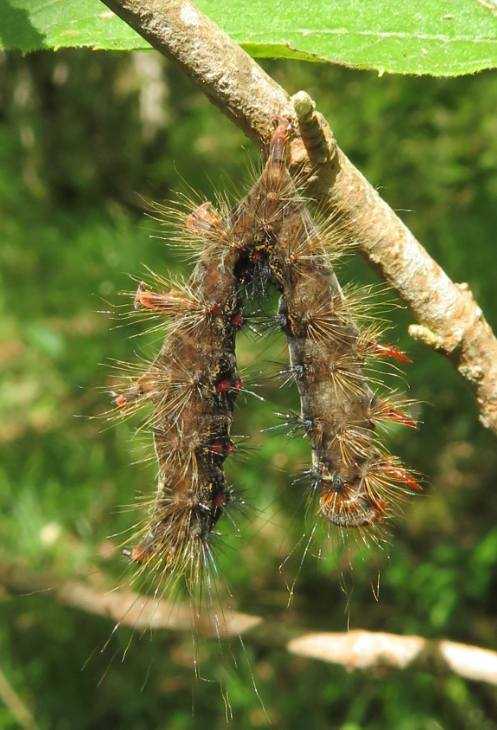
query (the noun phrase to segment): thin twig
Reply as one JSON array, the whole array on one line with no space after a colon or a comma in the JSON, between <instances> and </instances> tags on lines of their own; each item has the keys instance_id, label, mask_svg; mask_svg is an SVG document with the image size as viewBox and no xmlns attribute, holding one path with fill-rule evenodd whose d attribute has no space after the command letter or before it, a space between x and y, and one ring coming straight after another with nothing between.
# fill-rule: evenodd
<instances>
[{"instance_id":1,"label":"thin twig","mask_svg":"<svg viewBox=\"0 0 497 730\"><path fill-rule=\"evenodd\" d=\"M10 711L20 726L29 730L34 730L36 726L34 719L28 708L11 685L3 671L0 668L0 699Z\"/></svg>"},{"instance_id":2,"label":"thin twig","mask_svg":"<svg viewBox=\"0 0 497 730\"><path fill-rule=\"evenodd\" d=\"M403 669L413 665L452 672L467 679L497 684L497 652L461 643L445 640L433 640L414 635L408 636L401 636L389 633L354 630L346 633L309 633L291 641L287 647L289 651L299 655L343 665L349 670L369 669L382 666Z\"/></svg>"},{"instance_id":3,"label":"thin twig","mask_svg":"<svg viewBox=\"0 0 497 730\"><path fill-rule=\"evenodd\" d=\"M357 235L361 251L409 305L418 323L408 328L411 336L449 357L460 373L474 388L482 424L497 433L497 341L467 285L453 283L388 205L336 145L327 123L314 110L314 105L307 95L298 94L296 108L284 90L262 70L258 64L211 21L185 0L101 0L165 56L174 60L219 108L261 146L266 144L271 134L273 117L283 115L294 119L299 126L306 144L296 139L292 151L292 160L295 167L307 166L313 173L312 193L329 212L339 212Z\"/></svg>"},{"instance_id":4,"label":"thin twig","mask_svg":"<svg viewBox=\"0 0 497 730\"><path fill-rule=\"evenodd\" d=\"M283 622L274 623L265 621L260 617L233 611L226 611L212 619L207 616L200 620L194 619L191 607L147 597L127 590L106 591L81 581L74 581L58 584L40 575L30 576L12 566L0 566L0 582L8 589L16 593L46 592L54 596L60 603L141 631L171 630L182 631L198 630L202 635L225 638L243 635L246 640L262 645L283 648L293 654L340 665L350 671L388 668L400 670L408 667L440 672L452 672L467 679L497 685L497 652L453 641L428 639L418 636L401 636L389 633L360 630L315 633L288 626Z\"/></svg>"}]
</instances>

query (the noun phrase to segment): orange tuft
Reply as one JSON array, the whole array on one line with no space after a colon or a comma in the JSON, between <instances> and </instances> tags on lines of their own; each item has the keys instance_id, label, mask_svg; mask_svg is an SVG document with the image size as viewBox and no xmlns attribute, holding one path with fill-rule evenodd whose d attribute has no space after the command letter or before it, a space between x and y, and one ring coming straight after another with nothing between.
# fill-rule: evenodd
<instances>
[{"instance_id":1,"label":"orange tuft","mask_svg":"<svg viewBox=\"0 0 497 730\"><path fill-rule=\"evenodd\" d=\"M195 304L179 292L174 290L166 293L158 293L145 289L141 283L137 290L134 301L135 309L143 308L154 311L161 311L168 312L177 311L182 309L186 310L195 308Z\"/></svg>"},{"instance_id":2,"label":"orange tuft","mask_svg":"<svg viewBox=\"0 0 497 730\"><path fill-rule=\"evenodd\" d=\"M412 429L417 429L417 424L416 420L410 417L402 411L392 408L386 407L384 411L381 413L381 417L394 421Z\"/></svg>"},{"instance_id":3,"label":"orange tuft","mask_svg":"<svg viewBox=\"0 0 497 730\"><path fill-rule=\"evenodd\" d=\"M114 398L114 403L117 407L121 409L127 405L128 401L125 395L121 394Z\"/></svg>"},{"instance_id":4,"label":"orange tuft","mask_svg":"<svg viewBox=\"0 0 497 730\"><path fill-rule=\"evenodd\" d=\"M215 210L210 202L207 201L197 207L191 214L186 217L185 224L186 228L193 233L198 234L209 232L212 228L217 227L221 224L221 218Z\"/></svg>"},{"instance_id":5,"label":"orange tuft","mask_svg":"<svg viewBox=\"0 0 497 730\"><path fill-rule=\"evenodd\" d=\"M410 364L414 361L403 351L393 345L382 345L377 343L375 348L377 356L389 358L393 359L402 364Z\"/></svg>"},{"instance_id":6,"label":"orange tuft","mask_svg":"<svg viewBox=\"0 0 497 730\"><path fill-rule=\"evenodd\" d=\"M386 465L385 470L388 476L394 480L405 485L414 492L419 493L423 491L422 487L412 474L406 469L402 467L390 465Z\"/></svg>"}]
</instances>

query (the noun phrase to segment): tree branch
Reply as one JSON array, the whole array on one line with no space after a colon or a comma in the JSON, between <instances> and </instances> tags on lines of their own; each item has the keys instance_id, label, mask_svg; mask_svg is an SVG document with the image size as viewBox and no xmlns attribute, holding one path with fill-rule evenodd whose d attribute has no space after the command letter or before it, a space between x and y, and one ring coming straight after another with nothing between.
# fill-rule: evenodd
<instances>
[{"instance_id":1,"label":"tree branch","mask_svg":"<svg viewBox=\"0 0 497 730\"><path fill-rule=\"evenodd\" d=\"M434 672L452 672L467 679L497 685L497 652L452 641L427 639L419 636L401 636L389 633L360 630L315 633L278 623L265 622L260 617L234 611L227 611L210 618L206 616L194 621L193 612L189 606L143 596L128 590L106 591L82 581L74 581L58 584L43 576L27 575L14 566L0 566L0 582L12 592L21 594L43 592L51 593L62 604L112 620L118 624L138 630L163 630L188 631L195 630L205 636L229 638L242 635L251 642L265 646L283 648L293 654L343 666L349 671L360 670L420 668Z\"/></svg>"},{"instance_id":2,"label":"tree branch","mask_svg":"<svg viewBox=\"0 0 497 730\"><path fill-rule=\"evenodd\" d=\"M33 716L28 708L9 682L4 672L0 668L0 698L16 720L20 726L28 730L34 730L36 726Z\"/></svg>"},{"instance_id":3,"label":"tree branch","mask_svg":"<svg viewBox=\"0 0 497 730\"><path fill-rule=\"evenodd\" d=\"M311 191L325 209L340 214L358 239L361 251L410 307L419 324L410 326L409 335L449 357L459 372L474 388L482 424L497 433L497 341L467 285L453 283L388 205L336 145L327 123L314 109L314 104L307 95L301 93L292 101L283 89L266 74L257 63L212 22L186 0L101 0L164 55L175 61L218 107L260 145L264 146L270 137L274 115L283 115L293 118L300 129L302 140L296 139L292 148L292 162L297 169L305 165L312 174Z\"/></svg>"}]
</instances>

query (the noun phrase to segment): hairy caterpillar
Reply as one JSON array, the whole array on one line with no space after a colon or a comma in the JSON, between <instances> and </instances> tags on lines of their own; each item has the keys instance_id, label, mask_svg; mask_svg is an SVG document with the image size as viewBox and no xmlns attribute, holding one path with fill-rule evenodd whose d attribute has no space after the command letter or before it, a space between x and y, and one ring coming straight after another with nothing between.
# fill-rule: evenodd
<instances>
[{"instance_id":1,"label":"hairy caterpillar","mask_svg":"<svg viewBox=\"0 0 497 730\"><path fill-rule=\"evenodd\" d=\"M414 429L416 422L404 411L404 399L375 394L368 380L365 369L367 358L392 358L400 362L409 361L405 354L393 346L380 344L381 326L376 323L362 328L360 321L360 307L368 308L368 295L357 291L351 296L339 284L332 267L325 237L312 219L305 201L298 193L285 163L285 152L291 128L289 122L282 119L274 133L278 152L275 158L284 195L274 219L272 235L267 247L268 262L273 280L281 293L279 322L286 335L290 357L290 371L298 387L301 405L300 423L312 446L312 466L308 473L319 498L319 511L330 523L341 528L368 528L381 522L395 511L399 499L409 492L421 490L418 481L405 469L397 458L389 454L378 438L376 427L380 422L392 420Z\"/></svg>"},{"instance_id":2,"label":"hairy caterpillar","mask_svg":"<svg viewBox=\"0 0 497 730\"><path fill-rule=\"evenodd\" d=\"M204 249L189 281L184 285L157 277L158 290L153 290L142 283L138 287L134 301L135 308L163 320L168 333L160 352L145 372L114 396L117 408L126 413L145 403L152 404L152 414L148 420L153 436L158 468L157 489L137 543L125 553L139 566L139 573L158 572L161 593L173 586L179 578L184 578L190 593L202 582L203 572L211 560L210 536L224 510L234 498L232 487L227 484L223 470L223 461L235 449L230 434L234 403L242 384L236 369L235 336L242 323L240 296L235 269L240 254L222 217L209 203L203 203L184 218L184 225L190 236L204 241Z\"/></svg>"},{"instance_id":3,"label":"hairy caterpillar","mask_svg":"<svg viewBox=\"0 0 497 730\"><path fill-rule=\"evenodd\" d=\"M286 157L292 126L285 118L276 124L264 169L246 196L236 206L215 208L207 201L176 217L181 227L176 239L186 243L198 258L194 271L186 283L153 274L152 285L140 282L134 295L134 307L142 316L154 318L154 329L167 335L158 355L135 376L128 377L113 397L116 411L124 417L145 405L150 406L146 424L152 433L157 463L157 486L140 529L125 552L135 567L135 578L142 578L153 587L154 597L171 596L182 583L192 600L194 639L204 625L199 608L214 609L211 632L222 638L233 634L225 630L213 546L219 520L237 501L237 495L224 473L224 461L236 448L231 432L235 403L243 385L237 366L235 347L237 334L246 321L245 302L247 295L265 295L269 283L280 292L280 306L272 321L286 336L290 363L280 371L285 381L295 381L300 398L300 414L286 417L291 435L301 430L312 446L312 464L304 475L311 483L319 514L334 531L374 536L408 493L420 491L418 480L382 444L376 427L389 420L413 429L417 425L408 412L409 401L397 395L376 393L377 381L368 376L368 362L379 359L404 364L410 359L394 345L382 343L382 325L371 316L372 303L367 294L349 286L340 287L333 264L349 244L347 233L333 220L328 222L331 236L312 217L309 206L289 172ZM225 694L228 716L232 714ZM257 695L254 674L250 674Z\"/></svg>"},{"instance_id":4,"label":"hairy caterpillar","mask_svg":"<svg viewBox=\"0 0 497 730\"><path fill-rule=\"evenodd\" d=\"M220 517L234 499L234 489L227 484L222 464L235 447L230 434L235 399L243 386L236 367L235 338L245 318L242 312L244 294L250 286L264 294L266 282L272 282L282 295L276 320L286 336L291 362L284 374L296 382L301 402L301 414L293 420L292 428L300 427L312 444L312 467L306 472L319 499L319 511L328 523L342 530L370 530L392 515L405 494L421 490L418 481L382 444L376 427L384 421L394 421L412 429L417 425L407 411L408 401L390 394L380 396L366 372L369 359L392 359L402 364L410 361L396 346L381 343L382 327L377 323L362 326L361 315L372 307L364 293L339 285L331 263L340 252L340 229L334 231L332 251L291 176L286 163L287 148L292 129L289 121L281 118L276 125L263 171L249 192L235 207L217 212L210 203L203 203L184 217L182 237L195 240L199 253L196 267L187 284L156 277L155 290L140 282L134 298L135 308L159 318L159 328L167 321L167 337L158 355L145 372L113 396L118 410L125 415L145 403L153 405L148 424L152 430L158 466L158 485L139 540L127 553L142 574L158 569L161 592L184 578L190 595L202 584L205 569L213 565L211 538Z\"/></svg>"}]
</instances>

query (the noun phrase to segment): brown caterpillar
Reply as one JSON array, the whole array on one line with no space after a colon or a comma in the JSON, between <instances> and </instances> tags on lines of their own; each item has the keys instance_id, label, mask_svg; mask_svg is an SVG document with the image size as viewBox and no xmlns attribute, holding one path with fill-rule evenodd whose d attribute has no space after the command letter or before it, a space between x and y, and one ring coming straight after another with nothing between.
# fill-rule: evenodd
<instances>
[{"instance_id":1,"label":"brown caterpillar","mask_svg":"<svg viewBox=\"0 0 497 730\"><path fill-rule=\"evenodd\" d=\"M162 591L183 576L190 592L201 583L203 570L211 561L209 538L219 518L232 499L234 491L226 482L222 466L226 456L234 450L230 435L234 404L242 384L236 371L235 336L241 324L239 287L235 269L240 255L222 216L207 202L185 217L184 224L191 236L201 238L206 244L188 284L172 284L156 276L161 291L153 291L142 283L138 287L134 301L135 308L162 318L169 332L158 355L145 372L115 396L115 405L125 414L146 403L150 403L153 410L148 422L153 434L158 470L157 490L139 540L126 554L140 566L139 573L154 568L162 577Z\"/></svg>"},{"instance_id":2,"label":"brown caterpillar","mask_svg":"<svg viewBox=\"0 0 497 730\"><path fill-rule=\"evenodd\" d=\"M153 565L163 577L162 589L184 576L189 592L201 584L204 568L212 563L210 538L221 515L232 500L233 490L226 482L223 470L224 459L235 449L230 434L235 399L243 384L236 370L235 337L243 323L242 298L247 285L271 280L282 294L277 321L286 334L290 356L289 372L297 383L302 409L297 421L312 444L312 466L308 473L319 496L319 510L329 523L342 528L369 528L393 514L399 501L406 493L420 491L419 483L380 442L376 426L384 421L395 421L413 429L417 425L405 410L408 401L376 395L365 372L368 358L390 358L402 363L410 361L396 346L380 343L381 327L377 324L361 326L361 309L368 313L370 304L360 292L341 288L331 265L339 248L331 250L291 177L285 160L292 125L282 118L274 130L265 167L249 193L231 210L216 211L210 203L203 203L184 218L182 235L200 242L197 266L186 285L155 276L159 291L140 283L134 297L135 308L159 318L159 326L169 319L167 337L159 354L143 374L115 395L116 408L125 415L144 403L151 403L153 410L148 423L152 429L158 466L158 485L141 538L127 553L143 572Z\"/></svg>"},{"instance_id":3,"label":"brown caterpillar","mask_svg":"<svg viewBox=\"0 0 497 730\"><path fill-rule=\"evenodd\" d=\"M309 474L319 496L320 512L329 522L342 528L366 528L380 522L393 513L400 498L412 491L420 491L420 484L401 464L399 460L389 454L378 438L376 427L382 421L394 421L413 428L416 422L403 410L402 399L380 397L373 392L365 372L366 359L391 357L399 362L408 362L407 356L392 345L380 344L381 327L375 324L363 328L358 320L360 297L356 293L352 299L341 289L330 262L325 239L311 217L307 205L296 189L285 163L285 152L291 128L288 121L281 120L273 136L273 147L278 149L275 161L285 194L275 217L271 239L268 243L268 260L273 279L281 294L279 318L287 339L290 357L290 368L298 387L301 405L301 424L312 445L312 467Z\"/></svg>"}]
</instances>

